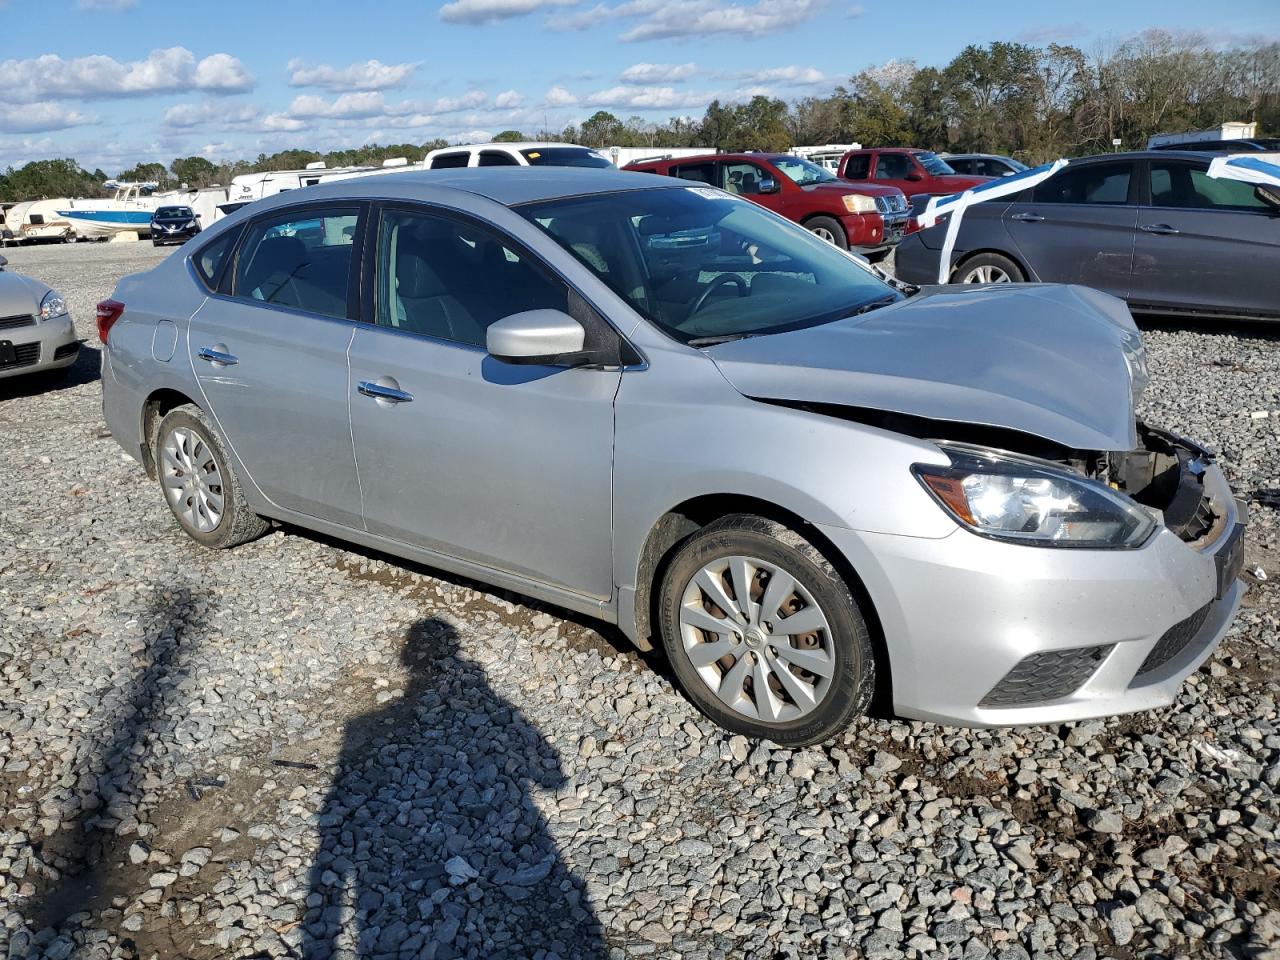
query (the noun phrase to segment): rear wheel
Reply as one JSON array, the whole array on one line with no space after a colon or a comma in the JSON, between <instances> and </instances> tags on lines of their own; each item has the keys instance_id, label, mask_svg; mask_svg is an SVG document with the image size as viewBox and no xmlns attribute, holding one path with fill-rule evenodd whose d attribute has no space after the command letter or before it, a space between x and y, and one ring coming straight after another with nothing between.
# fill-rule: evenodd
<instances>
[{"instance_id":1,"label":"rear wheel","mask_svg":"<svg viewBox=\"0 0 1280 960\"><path fill-rule=\"evenodd\" d=\"M182 529L193 539L205 546L216 549L233 547L262 535L268 528L268 523L249 509L218 434L208 417L195 405L185 405L172 410L161 420L156 431L153 455L162 489L167 503Z\"/></svg>"},{"instance_id":2,"label":"rear wheel","mask_svg":"<svg viewBox=\"0 0 1280 960\"><path fill-rule=\"evenodd\" d=\"M727 516L692 535L675 554L664 576L660 597L661 638L672 667L690 700L714 721L732 731L794 747L815 743L837 734L869 705L875 685L874 655L865 621L849 588L839 573L814 546L789 527L757 516L742 514Z\"/></svg>"},{"instance_id":3,"label":"rear wheel","mask_svg":"<svg viewBox=\"0 0 1280 960\"><path fill-rule=\"evenodd\" d=\"M847 239L844 231L839 222L832 218L823 216L818 216L809 220L804 224L807 229L816 236L842 249L848 249Z\"/></svg>"},{"instance_id":4,"label":"rear wheel","mask_svg":"<svg viewBox=\"0 0 1280 960\"><path fill-rule=\"evenodd\" d=\"M951 282L976 284L1022 282L1026 279L1023 271L1010 259L997 253L983 253L969 259L956 269Z\"/></svg>"}]
</instances>

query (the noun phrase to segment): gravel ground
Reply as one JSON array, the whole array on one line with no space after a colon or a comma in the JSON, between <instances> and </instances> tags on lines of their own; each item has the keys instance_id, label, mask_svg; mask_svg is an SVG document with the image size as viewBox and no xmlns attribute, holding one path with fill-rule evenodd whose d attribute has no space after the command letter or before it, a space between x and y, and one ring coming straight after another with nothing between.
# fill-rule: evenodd
<instances>
[{"instance_id":1,"label":"gravel ground","mask_svg":"<svg viewBox=\"0 0 1280 960\"><path fill-rule=\"evenodd\" d=\"M660 662L642 660L611 632L553 609L290 529L228 553L203 552L176 529L156 489L104 432L91 309L118 278L164 256L145 244L6 249L12 265L62 289L90 346L67 383L0 387L0 751L0 956L15 957L820 957L1233 957L1280 958L1280 728L1277 715L1280 546L1280 355L1274 331L1152 329L1149 419L1219 447L1233 482L1253 499L1248 568L1264 567L1228 640L1167 710L1108 721L985 733L882 718L857 723L838 743L792 752L722 734L676 694Z\"/></svg>"}]
</instances>

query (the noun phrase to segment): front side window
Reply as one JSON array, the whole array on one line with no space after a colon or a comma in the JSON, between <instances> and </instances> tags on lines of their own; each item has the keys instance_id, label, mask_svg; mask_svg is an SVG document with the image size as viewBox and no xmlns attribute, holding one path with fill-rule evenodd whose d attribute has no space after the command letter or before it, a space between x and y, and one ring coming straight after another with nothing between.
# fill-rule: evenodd
<instances>
[{"instance_id":1,"label":"front side window","mask_svg":"<svg viewBox=\"0 0 1280 960\"><path fill-rule=\"evenodd\" d=\"M531 166L562 166L596 168L612 168L611 162L599 153L584 147L539 147L520 151Z\"/></svg>"},{"instance_id":2,"label":"front side window","mask_svg":"<svg viewBox=\"0 0 1280 960\"><path fill-rule=\"evenodd\" d=\"M772 158L773 165L791 181L800 186L806 186L818 183L833 182L838 180L830 171L819 165L803 158L790 156Z\"/></svg>"},{"instance_id":3,"label":"front side window","mask_svg":"<svg viewBox=\"0 0 1280 960\"><path fill-rule=\"evenodd\" d=\"M913 154L916 161L932 176L942 176L954 174L955 170L945 161L932 152L923 151Z\"/></svg>"},{"instance_id":4,"label":"front side window","mask_svg":"<svg viewBox=\"0 0 1280 960\"><path fill-rule=\"evenodd\" d=\"M478 166L482 167L497 166L519 166L518 161L506 151L490 150L480 151L478 162Z\"/></svg>"},{"instance_id":5,"label":"front side window","mask_svg":"<svg viewBox=\"0 0 1280 960\"><path fill-rule=\"evenodd\" d=\"M765 171L753 163L737 162L723 164L724 178L724 188L730 193L741 196L759 195L761 181L771 176Z\"/></svg>"},{"instance_id":6,"label":"front side window","mask_svg":"<svg viewBox=\"0 0 1280 960\"><path fill-rule=\"evenodd\" d=\"M1274 209L1257 196L1254 186L1240 181L1210 178L1206 168L1185 162L1165 161L1152 161L1150 168L1150 181L1152 206L1163 207L1227 210L1258 212L1270 212Z\"/></svg>"},{"instance_id":7,"label":"front side window","mask_svg":"<svg viewBox=\"0 0 1280 960\"><path fill-rule=\"evenodd\" d=\"M883 180L903 180L914 170L909 157L904 154L892 153L880 154L876 163L875 178Z\"/></svg>"},{"instance_id":8,"label":"front side window","mask_svg":"<svg viewBox=\"0 0 1280 960\"><path fill-rule=\"evenodd\" d=\"M1032 201L1038 203L1051 203L1121 205L1127 204L1132 170L1132 164L1128 162L1118 163L1104 163L1070 166L1035 187L1032 194Z\"/></svg>"},{"instance_id":9,"label":"front side window","mask_svg":"<svg viewBox=\"0 0 1280 960\"><path fill-rule=\"evenodd\" d=\"M359 211L354 208L313 207L259 220L249 225L237 256L232 294L236 297L265 304L284 306L338 318L347 318L348 285L353 247L359 221Z\"/></svg>"},{"instance_id":10,"label":"front side window","mask_svg":"<svg viewBox=\"0 0 1280 960\"><path fill-rule=\"evenodd\" d=\"M488 325L510 314L537 309L567 309L567 289L490 230L444 216L416 211L388 210L383 214L378 233L376 321L379 325L423 336L484 347Z\"/></svg>"},{"instance_id":11,"label":"front side window","mask_svg":"<svg viewBox=\"0 0 1280 960\"><path fill-rule=\"evenodd\" d=\"M849 179L865 179L869 177L871 156L862 154L850 157L846 165L844 176Z\"/></svg>"},{"instance_id":12,"label":"front side window","mask_svg":"<svg viewBox=\"0 0 1280 960\"><path fill-rule=\"evenodd\" d=\"M464 168L468 166L470 156L469 152L463 151L438 155L432 159L431 169L445 169Z\"/></svg>"},{"instance_id":13,"label":"front side window","mask_svg":"<svg viewBox=\"0 0 1280 960\"><path fill-rule=\"evenodd\" d=\"M671 187L545 201L516 208L637 311L675 339L692 344L786 331L837 320L877 301L898 299L894 290L847 255L797 225L782 220L761 207L704 187Z\"/></svg>"}]
</instances>

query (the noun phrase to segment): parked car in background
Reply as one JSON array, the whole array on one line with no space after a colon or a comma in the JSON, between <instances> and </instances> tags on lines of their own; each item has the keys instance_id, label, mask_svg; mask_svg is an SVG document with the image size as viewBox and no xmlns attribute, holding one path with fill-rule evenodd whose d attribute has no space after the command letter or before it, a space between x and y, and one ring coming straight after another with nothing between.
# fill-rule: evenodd
<instances>
[{"instance_id":1,"label":"parked car in background","mask_svg":"<svg viewBox=\"0 0 1280 960\"><path fill-rule=\"evenodd\" d=\"M788 154L739 153L643 162L630 165L628 170L660 174L715 186L764 206L804 226L819 237L843 249L852 249L874 261L883 260L902 238L910 211L903 193L892 187L867 184L854 187L811 161Z\"/></svg>"},{"instance_id":2,"label":"parked car in background","mask_svg":"<svg viewBox=\"0 0 1280 960\"><path fill-rule=\"evenodd\" d=\"M161 206L155 211L150 220L150 234L153 245L180 244L202 232L200 224L193 210L188 206Z\"/></svg>"},{"instance_id":3,"label":"parked car in background","mask_svg":"<svg viewBox=\"0 0 1280 960\"><path fill-rule=\"evenodd\" d=\"M1054 723L1166 705L1227 631L1241 596L1244 517L1211 453L1134 418L1146 376L1140 336L1122 302L1084 287L938 288L907 298L865 265L760 207L696 183L601 169L519 176L493 171L430 172L339 182L256 202L148 272L125 278L99 307L104 418L120 444L150 471L181 529L204 547L231 547L265 532L270 517L453 571L612 622L644 649L659 642L690 700L726 729L795 746L830 738L867 707L879 678L900 714L969 726Z\"/></svg>"},{"instance_id":4,"label":"parked car in background","mask_svg":"<svg viewBox=\"0 0 1280 960\"><path fill-rule=\"evenodd\" d=\"M1008 156L985 154L943 154L941 156L945 163L960 175L972 175L996 178L1010 175L1027 170L1028 166Z\"/></svg>"},{"instance_id":5,"label":"parked car in background","mask_svg":"<svg viewBox=\"0 0 1280 960\"><path fill-rule=\"evenodd\" d=\"M1181 141L1159 144L1149 148L1153 150L1186 150L1217 153L1255 153L1259 152L1274 153L1280 152L1280 138L1253 138L1249 139L1227 139L1200 141Z\"/></svg>"},{"instance_id":6,"label":"parked car in background","mask_svg":"<svg viewBox=\"0 0 1280 960\"><path fill-rule=\"evenodd\" d=\"M501 142L442 148L428 152L422 164L427 169L450 169L466 167L514 166L560 166L598 168L612 168L610 159L592 148L567 143L517 142Z\"/></svg>"},{"instance_id":7,"label":"parked car in background","mask_svg":"<svg viewBox=\"0 0 1280 960\"><path fill-rule=\"evenodd\" d=\"M1134 311L1232 317L1280 317L1280 198L1274 191L1233 180L1207 177L1211 153L1154 151L1104 155L1073 161L1058 174L1013 197L976 204L964 213L952 259L952 283L1042 281L1084 284L1126 299ZM912 283L936 283L944 230L941 226L916 233L900 246L895 262L897 277Z\"/></svg>"},{"instance_id":8,"label":"parked car in background","mask_svg":"<svg viewBox=\"0 0 1280 960\"><path fill-rule=\"evenodd\" d=\"M871 183L899 188L909 199L921 195L943 195L957 193L987 181L992 177L960 175L935 153L911 148L866 148L847 152L841 159L838 174L841 178L859 183Z\"/></svg>"},{"instance_id":9,"label":"parked car in background","mask_svg":"<svg viewBox=\"0 0 1280 960\"><path fill-rule=\"evenodd\" d=\"M80 348L73 322L64 299L53 289L36 279L4 270L8 260L0 255L0 379L35 373L63 373L74 364Z\"/></svg>"}]
</instances>

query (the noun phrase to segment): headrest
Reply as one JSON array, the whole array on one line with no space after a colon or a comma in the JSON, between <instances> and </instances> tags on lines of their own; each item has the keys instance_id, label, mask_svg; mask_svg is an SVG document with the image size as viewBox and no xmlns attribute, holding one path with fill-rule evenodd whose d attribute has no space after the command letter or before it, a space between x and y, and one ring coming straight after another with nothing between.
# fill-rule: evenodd
<instances>
[{"instance_id":1,"label":"headrest","mask_svg":"<svg viewBox=\"0 0 1280 960\"><path fill-rule=\"evenodd\" d=\"M417 299L444 295L446 291L444 283L425 257L418 250L402 249L397 253L396 262L397 295L404 298Z\"/></svg>"}]
</instances>

